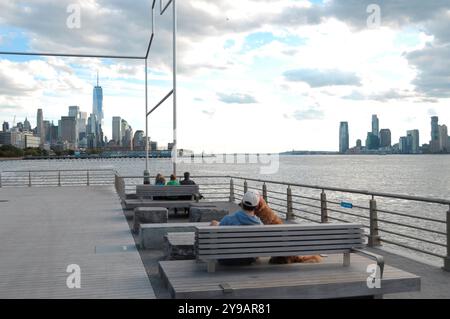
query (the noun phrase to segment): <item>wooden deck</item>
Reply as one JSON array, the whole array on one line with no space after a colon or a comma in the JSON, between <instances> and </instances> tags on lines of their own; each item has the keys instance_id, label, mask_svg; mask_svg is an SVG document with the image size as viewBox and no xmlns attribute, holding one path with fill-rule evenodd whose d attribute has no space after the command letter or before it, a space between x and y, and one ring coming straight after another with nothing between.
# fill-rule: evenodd
<instances>
[{"instance_id":1,"label":"wooden deck","mask_svg":"<svg viewBox=\"0 0 450 319\"><path fill-rule=\"evenodd\" d=\"M154 293L121 207L119 199L112 187L65 187L61 188L0 188L0 299L29 298L156 298ZM81 270L81 289L69 289L66 283L68 276L67 267L73 264L79 265Z\"/></svg>"},{"instance_id":2,"label":"wooden deck","mask_svg":"<svg viewBox=\"0 0 450 319\"><path fill-rule=\"evenodd\" d=\"M327 256L322 264L315 264L268 265L266 258L261 258L256 265L235 267L231 266L219 266L216 273L208 273L206 269L207 265L196 261L166 261L160 262L160 273L167 286L172 297L177 299L204 298L216 298L220 299L235 298L275 298L296 299L337 298L378 295L408 291L416 291L420 289L420 277L390 266L386 266L380 289L371 289L367 287L367 265L374 264L372 260L353 254L350 267L342 267L342 255L333 255Z\"/></svg>"}]
</instances>

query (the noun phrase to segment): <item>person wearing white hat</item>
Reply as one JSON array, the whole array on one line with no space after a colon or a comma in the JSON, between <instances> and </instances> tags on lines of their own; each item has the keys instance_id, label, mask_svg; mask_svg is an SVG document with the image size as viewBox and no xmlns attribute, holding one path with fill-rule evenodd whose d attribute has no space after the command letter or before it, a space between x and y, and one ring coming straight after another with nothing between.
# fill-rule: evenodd
<instances>
[{"instance_id":1,"label":"person wearing white hat","mask_svg":"<svg viewBox=\"0 0 450 319\"><path fill-rule=\"evenodd\" d=\"M261 225L263 224L259 217L255 216L255 210L259 202L260 196L258 192L252 190L245 193L242 199L241 204L242 209L231 215L229 215L223 218L220 223L215 221L210 225L217 226L217 225L224 226L228 226L251 225Z\"/></svg>"},{"instance_id":2,"label":"person wearing white hat","mask_svg":"<svg viewBox=\"0 0 450 319\"><path fill-rule=\"evenodd\" d=\"M260 196L258 192L254 191L248 191L243 197L241 204L242 209L231 215L229 215L223 218L220 223L213 221L210 225L217 226L238 226L263 225L262 221L255 214L255 210L260 200ZM248 265L254 263L256 260L256 258L236 258L238 259L233 259L217 260L220 264L229 266L238 265Z\"/></svg>"}]
</instances>

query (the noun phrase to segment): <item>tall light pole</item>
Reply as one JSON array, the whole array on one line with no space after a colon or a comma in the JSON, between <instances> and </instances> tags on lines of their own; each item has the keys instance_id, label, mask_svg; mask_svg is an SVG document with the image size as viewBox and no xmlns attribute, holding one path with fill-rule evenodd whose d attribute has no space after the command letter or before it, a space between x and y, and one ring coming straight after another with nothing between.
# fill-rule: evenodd
<instances>
[{"instance_id":1,"label":"tall light pole","mask_svg":"<svg viewBox=\"0 0 450 319\"><path fill-rule=\"evenodd\" d=\"M146 114L145 112L146 128L146 159L144 175L144 184L150 184L149 160L149 141L148 120L148 78L147 71L148 73L147 57L145 60L145 106Z\"/></svg>"},{"instance_id":2,"label":"tall light pole","mask_svg":"<svg viewBox=\"0 0 450 319\"><path fill-rule=\"evenodd\" d=\"M173 173L176 177L177 167L177 160L178 156L177 145L177 40L177 19L176 4L176 0L173 0L172 7L173 5L173 148L172 153L173 159L172 157L173 165Z\"/></svg>"}]
</instances>

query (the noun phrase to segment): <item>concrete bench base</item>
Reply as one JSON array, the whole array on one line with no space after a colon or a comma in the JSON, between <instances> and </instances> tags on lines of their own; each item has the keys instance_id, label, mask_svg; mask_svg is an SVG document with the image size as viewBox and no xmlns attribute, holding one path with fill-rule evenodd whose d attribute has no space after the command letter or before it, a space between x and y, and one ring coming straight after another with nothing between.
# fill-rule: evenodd
<instances>
[{"instance_id":1,"label":"concrete bench base","mask_svg":"<svg viewBox=\"0 0 450 319\"><path fill-rule=\"evenodd\" d=\"M219 221L223 219L224 217L228 215L228 211L227 210L219 209L215 207L191 207L190 210L190 222L210 222L214 220Z\"/></svg>"},{"instance_id":2,"label":"concrete bench base","mask_svg":"<svg viewBox=\"0 0 450 319\"><path fill-rule=\"evenodd\" d=\"M139 228L141 224L168 223L168 210L163 207L139 207L134 209L133 228L133 232L138 232Z\"/></svg>"},{"instance_id":3,"label":"concrete bench base","mask_svg":"<svg viewBox=\"0 0 450 319\"><path fill-rule=\"evenodd\" d=\"M207 226L211 223L166 223L163 224L144 224L140 226L139 231L139 244L142 249L162 249L164 242L164 236L169 233L182 232L195 232L197 226Z\"/></svg>"},{"instance_id":4,"label":"concrete bench base","mask_svg":"<svg viewBox=\"0 0 450 319\"><path fill-rule=\"evenodd\" d=\"M164 238L165 241L164 246L165 255L167 260L191 260L195 259L195 232L178 232L176 233L168 233Z\"/></svg>"}]
</instances>

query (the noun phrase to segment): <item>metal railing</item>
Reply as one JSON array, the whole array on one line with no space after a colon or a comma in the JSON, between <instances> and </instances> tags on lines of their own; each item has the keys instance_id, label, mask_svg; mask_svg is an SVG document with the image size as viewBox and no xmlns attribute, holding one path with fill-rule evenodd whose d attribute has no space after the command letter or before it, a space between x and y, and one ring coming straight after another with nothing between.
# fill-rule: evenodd
<instances>
[{"instance_id":1,"label":"metal railing","mask_svg":"<svg viewBox=\"0 0 450 319\"><path fill-rule=\"evenodd\" d=\"M9 171L4 171L0 172L0 188L5 187L51 187L74 186L92 186L113 185L116 172L111 169L78 169L68 170L31 170Z\"/></svg>"},{"instance_id":2,"label":"metal railing","mask_svg":"<svg viewBox=\"0 0 450 319\"><path fill-rule=\"evenodd\" d=\"M442 199L332 187L281 182L232 176L192 176L198 185L206 201L224 201L239 202L247 190L258 190L276 213L288 220L298 219L316 223L339 222L356 222L365 226L368 246L376 247L382 244L399 247L430 258L437 258L444 261L443 266L446 271L450 271L450 201ZM96 170L51 170L29 171L6 171L0 173L0 187L76 186L114 185L118 194L122 199L131 198L135 195L136 186L143 183L143 176L123 176L111 169Z\"/></svg>"}]
</instances>

